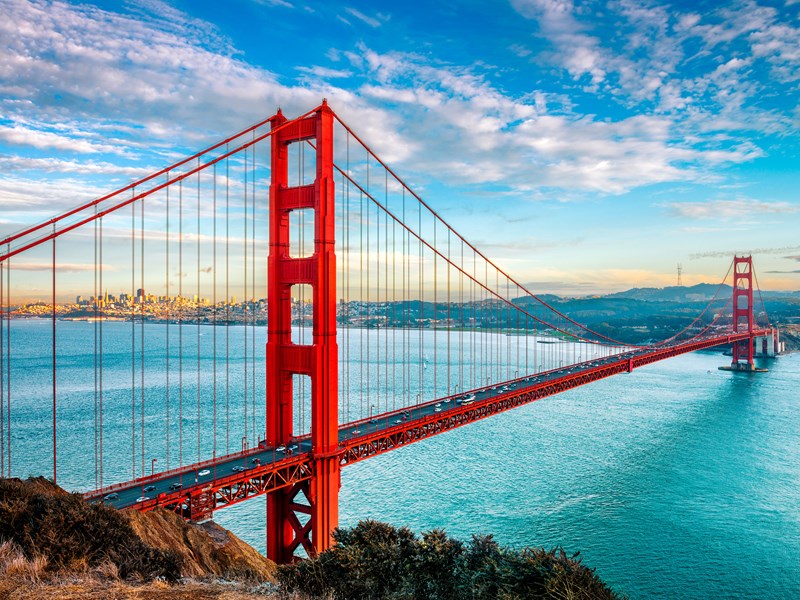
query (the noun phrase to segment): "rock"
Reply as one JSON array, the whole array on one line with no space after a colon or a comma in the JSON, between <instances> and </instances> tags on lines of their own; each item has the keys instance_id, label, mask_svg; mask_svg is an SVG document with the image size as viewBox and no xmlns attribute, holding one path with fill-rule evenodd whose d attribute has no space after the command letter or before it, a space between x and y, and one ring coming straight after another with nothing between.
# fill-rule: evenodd
<instances>
[{"instance_id":1,"label":"rock","mask_svg":"<svg viewBox=\"0 0 800 600\"><path fill-rule=\"evenodd\" d=\"M190 524L174 513L164 509L157 509L149 512L125 511L137 536L148 545L159 549L172 551L182 559L181 573L185 577L199 578L208 577L217 577L227 579L263 581L274 581L276 565L233 534L212 521L208 521L200 524Z\"/></svg>"}]
</instances>

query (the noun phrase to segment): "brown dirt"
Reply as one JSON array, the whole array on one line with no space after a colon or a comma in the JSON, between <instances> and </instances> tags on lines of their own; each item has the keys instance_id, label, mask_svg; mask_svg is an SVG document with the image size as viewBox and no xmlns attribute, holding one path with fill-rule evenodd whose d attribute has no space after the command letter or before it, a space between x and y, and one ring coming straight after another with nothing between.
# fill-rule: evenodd
<instances>
[{"instance_id":1,"label":"brown dirt","mask_svg":"<svg viewBox=\"0 0 800 600\"><path fill-rule=\"evenodd\" d=\"M276 565L230 532L211 521L200 524L189 524L172 512L162 509L143 513L126 510L135 533L148 545L160 549L173 551L183 559L181 572L184 577L214 577L273 582Z\"/></svg>"}]
</instances>

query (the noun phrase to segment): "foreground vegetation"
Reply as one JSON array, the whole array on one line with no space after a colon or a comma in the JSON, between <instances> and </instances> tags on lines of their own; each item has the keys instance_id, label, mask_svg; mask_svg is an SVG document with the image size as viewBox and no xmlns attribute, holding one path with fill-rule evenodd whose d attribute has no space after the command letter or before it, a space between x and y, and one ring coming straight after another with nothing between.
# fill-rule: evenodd
<instances>
[{"instance_id":1,"label":"foreground vegetation","mask_svg":"<svg viewBox=\"0 0 800 600\"><path fill-rule=\"evenodd\" d=\"M363 521L353 528L336 530L337 546L313 559L279 568L275 585L275 565L213 522L191 526L169 511L141 513L88 504L78 494L68 494L45 479L0 479L0 599L47 598L57 599L156 598L163 600L222 598L233 600L269 597L284 600L521 599L605 600L619 598L576 556L569 556L562 550L501 548L490 536L474 536L468 544L449 537L439 529L417 536L409 530L374 521Z\"/></svg>"},{"instance_id":2,"label":"foreground vegetation","mask_svg":"<svg viewBox=\"0 0 800 600\"><path fill-rule=\"evenodd\" d=\"M278 577L283 589L313 596L353 600L389 599L394 600L428 599L445 600L471 599L475 600L504 599L588 599L609 600L619 598L591 569L582 564L577 555L569 556L560 548L548 551L528 548L517 550L502 547L489 536L474 536L467 544L450 537L440 530L433 530L418 537L408 529L374 521L363 521L351 529L339 529L334 534L337 544L330 550L313 559L279 567Z\"/></svg>"}]
</instances>

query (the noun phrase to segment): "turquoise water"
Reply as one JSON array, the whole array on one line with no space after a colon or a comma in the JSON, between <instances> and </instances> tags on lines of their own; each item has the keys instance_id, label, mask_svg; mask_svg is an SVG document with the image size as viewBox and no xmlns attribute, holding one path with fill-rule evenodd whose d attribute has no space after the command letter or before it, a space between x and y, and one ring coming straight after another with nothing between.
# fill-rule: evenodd
<instances>
[{"instance_id":1,"label":"turquoise water","mask_svg":"<svg viewBox=\"0 0 800 600\"><path fill-rule=\"evenodd\" d=\"M441 527L461 539L475 533L492 533L502 544L562 547L580 553L612 587L632 598L800 598L800 355L789 355L768 363L770 373L751 375L722 372L715 367L729 360L718 354L695 352L549 398L343 469L339 519L344 526L369 517L420 530ZM59 479L64 486L85 489L94 485L92 437L94 388L90 346L73 343L91 324L58 324L65 357L59 359ZM14 474L48 473L50 402L46 360L37 358L49 337L46 323L17 323L13 375ZM115 368L121 380L105 389L105 481L131 474L132 465L130 425L123 422L130 413L130 359L124 350L130 343L130 323L107 324L104 336L109 383ZM262 497L216 513L215 519L264 551L265 504ZM158 329L147 329L147 393L163 386ZM241 385L230 390L232 423L228 444L241 444L243 413ZM186 391L185 460L195 460L196 430L191 429L197 389ZM157 401L148 400L145 421L149 436L164 436L166 429ZM231 369L237 382L243 378L243 346L237 336ZM256 370L256 422L263 422L263 381ZM211 370L201 350L201 390L207 390ZM196 348L189 339L184 352L196 366ZM209 419L213 411L203 399L201 419ZM259 340L255 365L263 364L263 343ZM201 341L211 335L209 327L201 329ZM203 453L211 443L202 439Z\"/></svg>"}]
</instances>

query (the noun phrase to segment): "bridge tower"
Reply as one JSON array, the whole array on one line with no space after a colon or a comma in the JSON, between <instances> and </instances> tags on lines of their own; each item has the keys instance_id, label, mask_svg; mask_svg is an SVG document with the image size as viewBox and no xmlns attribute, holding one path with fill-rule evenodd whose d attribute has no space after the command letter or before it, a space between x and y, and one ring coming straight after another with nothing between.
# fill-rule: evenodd
<instances>
[{"instance_id":1,"label":"bridge tower","mask_svg":"<svg viewBox=\"0 0 800 600\"><path fill-rule=\"evenodd\" d=\"M293 375L308 375L311 381L311 406L312 478L270 493L267 499L267 556L279 564L292 561L299 546L311 555L327 549L332 543L331 533L338 524L338 495L340 484L340 469L338 451L338 390L336 325L335 250L334 244L333 113L324 101L322 106L312 115L283 127L287 120L280 111L270 120L272 126L270 205L270 245L268 263L268 335L266 357L267 388L266 393L266 442L271 445L288 444L293 434ZM312 287L313 312L312 343L308 345L293 344L291 334L291 287L301 283ZM316 148L316 175L313 184L289 187L288 182L288 148L290 144L312 142ZM314 253L308 257L290 257L290 212L311 208L314 212Z\"/></svg>"},{"instance_id":2,"label":"bridge tower","mask_svg":"<svg viewBox=\"0 0 800 600\"><path fill-rule=\"evenodd\" d=\"M753 339L752 334L754 327L753 302L753 272L751 256L743 257L734 256L733 274L733 331L737 333L747 331L752 336L745 340L734 342L731 368L741 370L754 370L753 351ZM740 365L740 359L745 359L745 363Z\"/></svg>"}]
</instances>

